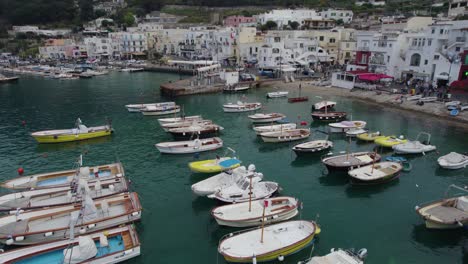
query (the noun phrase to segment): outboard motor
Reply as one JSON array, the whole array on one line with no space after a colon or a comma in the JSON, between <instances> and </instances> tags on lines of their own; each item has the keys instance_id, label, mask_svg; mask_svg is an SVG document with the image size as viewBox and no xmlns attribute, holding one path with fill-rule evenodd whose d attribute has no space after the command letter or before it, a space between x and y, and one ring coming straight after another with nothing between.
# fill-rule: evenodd
<instances>
[{"instance_id":1,"label":"outboard motor","mask_svg":"<svg viewBox=\"0 0 468 264\"><path fill-rule=\"evenodd\" d=\"M256 168L254 164L250 164L248 167L248 172L255 172L256 170Z\"/></svg>"},{"instance_id":2,"label":"outboard motor","mask_svg":"<svg viewBox=\"0 0 468 264\"><path fill-rule=\"evenodd\" d=\"M360 249L357 253L357 256L362 260L364 260L367 256L367 249L365 248Z\"/></svg>"}]
</instances>

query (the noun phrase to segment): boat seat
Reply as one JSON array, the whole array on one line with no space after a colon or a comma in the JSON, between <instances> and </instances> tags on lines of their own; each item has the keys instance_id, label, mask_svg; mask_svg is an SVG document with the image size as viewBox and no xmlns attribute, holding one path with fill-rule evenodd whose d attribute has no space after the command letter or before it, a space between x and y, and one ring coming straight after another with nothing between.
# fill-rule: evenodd
<instances>
[{"instance_id":1,"label":"boat seat","mask_svg":"<svg viewBox=\"0 0 468 264\"><path fill-rule=\"evenodd\" d=\"M437 206L426 211L427 214L435 217L446 223L451 223L459 221L463 221L468 220L468 213L453 207L439 206Z\"/></svg>"},{"instance_id":2,"label":"boat seat","mask_svg":"<svg viewBox=\"0 0 468 264\"><path fill-rule=\"evenodd\" d=\"M292 207L288 205L287 205L277 208L271 210L271 212L281 211L280 210L282 211L283 210L289 209Z\"/></svg>"}]
</instances>

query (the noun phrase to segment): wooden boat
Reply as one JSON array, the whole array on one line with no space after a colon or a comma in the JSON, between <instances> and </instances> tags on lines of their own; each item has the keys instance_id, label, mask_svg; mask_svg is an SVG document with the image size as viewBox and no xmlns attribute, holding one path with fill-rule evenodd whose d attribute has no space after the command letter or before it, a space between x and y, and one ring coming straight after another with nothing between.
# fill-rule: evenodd
<instances>
[{"instance_id":1,"label":"wooden boat","mask_svg":"<svg viewBox=\"0 0 468 264\"><path fill-rule=\"evenodd\" d=\"M366 122L364 121L340 121L342 122L334 123L330 123L329 125L329 129L330 133L343 133L353 129L364 128L365 128L366 124Z\"/></svg>"},{"instance_id":2,"label":"wooden boat","mask_svg":"<svg viewBox=\"0 0 468 264\"><path fill-rule=\"evenodd\" d=\"M298 155L311 153L315 153L329 149L333 147L333 142L326 140L312 140L314 141L310 141L296 145L291 149Z\"/></svg>"},{"instance_id":3,"label":"wooden boat","mask_svg":"<svg viewBox=\"0 0 468 264\"><path fill-rule=\"evenodd\" d=\"M202 138L206 138L214 136L219 134L220 131L224 130L224 128L218 125L214 124L201 125L195 124L195 125L184 127L169 129L168 132L177 139L190 139L195 137Z\"/></svg>"},{"instance_id":4,"label":"wooden boat","mask_svg":"<svg viewBox=\"0 0 468 264\"><path fill-rule=\"evenodd\" d=\"M69 205L22 212L18 211L14 214L0 217L0 242L9 245L28 245L69 238L70 234L69 228L70 222L74 223L74 235L83 235L98 231L105 230L115 226L139 220L141 216L141 206L136 193L124 193L110 197L93 201L89 196L85 197L81 205Z\"/></svg>"},{"instance_id":5,"label":"wooden boat","mask_svg":"<svg viewBox=\"0 0 468 264\"><path fill-rule=\"evenodd\" d=\"M172 114L179 113L180 111L180 106L176 105L176 106L165 107L147 106L139 111L141 112L141 113L146 116L158 116Z\"/></svg>"},{"instance_id":6,"label":"wooden boat","mask_svg":"<svg viewBox=\"0 0 468 264\"><path fill-rule=\"evenodd\" d=\"M356 152L352 153L326 157L322 159L322 163L326 166L329 171L340 170L344 170L346 171L350 169L358 168L364 166L380 161L381 157L380 155L374 152Z\"/></svg>"},{"instance_id":7,"label":"wooden boat","mask_svg":"<svg viewBox=\"0 0 468 264\"><path fill-rule=\"evenodd\" d=\"M162 153L173 154L184 154L195 153L213 150L223 147L223 141L218 137L213 137L215 138L199 139L191 140L187 141L165 142L159 143L155 145L158 150Z\"/></svg>"},{"instance_id":8,"label":"wooden boat","mask_svg":"<svg viewBox=\"0 0 468 264\"><path fill-rule=\"evenodd\" d=\"M204 160L200 161L192 162L189 163L189 167L193 172L200 173L215 173L230 170L239 167L241 163L241 161L235 158L229 157L222 157L218 159Z\"/></svg>"},{"instance_id":9,"label":"wooden boat","mask_svg":"<svg viewBox=\"0 0 468 264\"><path fill-rule=\"evenodd\" d=\"M141 112L142 109L144 109L149 106L164 109L162 108L174 107L176 106L175 102L163 102L159 103L155 103L139 104L129 104L124 106L127 108L128 112Z\"/></svg>"},{"instance_id":10,"label":"wooden boat","mask_svg":"<svg viewBox=\"0 0 468 264\"><path fill-rule=\"evenodd\" d=\"M312 108L314 110L321 111L325 111L325 109L330 109L335 107L337 103L332 101L320 101L322 102L315 103Z\"/></svg>"},{"instance_id":11,"label":"wooden boat","mask_svg":"<svg viewBox=\"0 0 468 264\"><path fill-rule=\"evenodd\" d=\"M114 195L120 193L129 191L127 182L123 176L88 182L82 179L70 186L36 189L28 190L7 194L0 196L0 211L11 211L20 208L23 210L37 209L47 207L58 206L81 202L83 198L83 193L86 192L93 199L98 199Z\"/></svg>"},{"instance_id":12,"label":"wooden boat","mask_svg":"<svg viewBox=\"0 0 468 264\"><path fill-rule=\"evenodd\" d=\"M97 180L103 180L118 177L124 177L124 170L121 163L112 163L114 164L101 165L90 167L81 167L78 169L44 173L27 176L19 177L3 182L1 186L5 188L12 189L48 188L57 187L69 186L71 182L77 179L83 179L89 182L94 182Z\"/></svg>"},{"instance_id":13,"label":"wooden boat","mask_svg":"<svg viewBox=\"0 0 468 264\"><path fill-rule=\"evenodd\" d=\"M158 121L160 124L161 125L169 123L173 123L189 121L196 121L204 119L201 117L203 116L197 115L193 116L176 117L172 118L164 118L158 119Z\"/></svg>"},{"instance_id":14,"label":"wooden boat","mask_svg":"<svg viewBox=\"0 0 468 264\"><path fill-rule=\"evenodd\" d=\"M442 156L437 159L438 163L442 168L449 169L457 169L466 168L468 165L468 156L454 152L450 152L449 154Z\"/></svg>"},{"instance_id":15,"label":"wooden boat","mask_svg":"<svg viewBox=\"0 0 468 264\"><path fill-rule=\"evenodd\" d=\"M428 152L436 150L436 146L432 145L429 145L431 135L425 132L420 132L417 137L415 141L409 141L405 143L399 144L392 146L393 149L396 154L424 154ZM427 140L423 143L420 139L421 135L425 135L427 136Z\"/></svg>"},{"instance_id":16,"label":"wooden boat","mask_svg":"<svg viewBox=\"0 0 468 264\"><path fill-rule=\"evenodd\" d=\"M299 97L294 97L288 98L288 102L291 103L302 102L307 101L309 100L308 96L301 96Z\"/></svg>"},{"instance_id":17,"label":"wooden boat","mask_svg":"<svg viewBox=\"0 0 468 264\"><path fill-rule=\"evenodd\" d=\"M225 104L223 106L223 111L228 113L237 112L243 112L254 111L260 109L261 109L262 105L261 103L247 103L239 101L235 104L231 103Z\"/></svg>"},{"instance_id":18,"label":"wooden boat","mask_svg":"<svg viewBox=\"0 0 468 264\"><path fill-rule=\"evenodd\" d=\"M176 128L187 127L195 125L207 125L212 124L214 123L210 120L199 120L195 121L184 121L172 123L166 123L161 125L161 126L165 132L167 132L171 129Z\"/></svg>"},{"instance_id":19,"label":"wooden boat","mask_svg":"<svg viewBox=\"0 0 468 264\"><path fill-rule=\"evenodd\" d=\"M354 184L364 185L371 184L379 184L388 182L399 177L401 171L403 167L400 163L394 162L385 161L377 163L350 170L348 174L351 178L351 182Z\"/></svg>"},{"instance_id":20,"label":"wooden boat","mask_svg":"<svg viewBox=\"0 0 468 264\"><path fill-rule=\"evenodd\" d=\"M345 133L347 137L356 137L361 134L365 133L368 131L365 129L358 128L356 129L352 129L345 132L347 133Z\"/></svg>"},{"instance_id":21,"label":"wooden boat","mask_svg":"<svg viewBox=\"0 0 468 264\"><path fill-rule=\"evenodd\" d=\"M266 199L272 196L277 191L279 187L278 183L274 182L266 181L255 182L250 180L251 176L248 176L241 179L230 185L221 187L217 189L215 193L208 195L207 197L212 199L216 199L223 202L230 203L235 203L246 202L250 200Z\"/></svg>"},{"instance_id":22,"label":"wooden boat","mask_svg":"<svg viewBox=\"0 0 468 264\"><path fill-rule=\"evenodd\" d=\"M271 261L293 254L313 244L315 236L320 233L320 229L315 222L302 220L289 221L271 225L261 228L254 229L228 234L221 238L218 248L218 252L223 255L226 261L238 263L251 263Z\"/></svg>"},{"instance_id":23,"label":"wooden boat","mask_svg":"<svg viewBox=\"0 0 468 264\"><path fill-rule=\"evenodd\" d=\"M266 114L262 113L257 113L253 115L249 115L248 118L254 123L269 123L281 120L285 118L286 117L284 114L278 113L270 113Z\"/></svg>"},{"instance_id":24,"label":"wooden boat","mask_svg":"<svg viewBox=\"0 0 468 264\"><path fill-rule=\"evenodd\" d=\"M253 127L253 130L257 133L255 134L259 135L262 133L268 132L272 132L286 130L296 129L297 125L294 123L287 123L283 124L274 125L264 126L259 126Z\"/></svg>"},{"instance_id":25,"label":"wooden boat","mask_svg":"<svg viewBox=\"0 0 468 264\"><path fill-rule=\"evenodd\" d=\"M217 207L212 210L211 214L215 219L219 225L223 226L240 227L246 227L259 226L263 223L266 224L270 224L291 219L298 214L298 201L292 197L276 197L263 200L259 200L250 202L231 204ZM265 210L265 214L262 213L264 206L265 200L267 201L269 206Z\"/></svg>"},{"instance_id":26,"label":"wooden boat","mask_svg":"<svg viewBox=\"0 0 468 264\"><path fill-rule=\"evenodd\" d=\"M225 86L223 89L224 92L243 92L248 90L249 88L250 90L250 86Z\"/></svg>"},{"instance_id":27,"label":"wooden boat","mask_svg":"<svg viewBox=\"0 0 468 264\"><path fill-rule=\"evenodd\" d=\"M364 141L368 141L373 142L376 138L386 137L382 135L381 134L378 130L377 132L369 132L356 135L357 139Z\"/></svg>"},{"instance_id":28,"label":"wooden boat","mask_svg":"<svg viewBox=\"0 0 468 264\"><path fill-rule=\"evenodd\" d=\"M87 127L83 125L79 117L76 122L76 127L71 129L51 130L42 131L34 132L30 135L39 143L60 143L65 142L78 141L83 140L111 135L113 131L111 125L98 126L94 127Z\"/></svg>"},{"instance_id":29,"label":"wooden boat","mask_svg":"<svg viewBox=\"0 0 468 264\"><path fill-rule=\"evenodd\" d=\"M19 248L0 253L0 263L11 264L15 263L30 264L74 263L101 264L119 263L130 259L140 255L140 242L136 231L132 225L125 226L94 233L87 236L82 236L70 239L44 243L37 245Z\"/></svg>"},{"instance_id":30,"label":"wooden boat","mask_svg":"<svg viewBox=\"0 0 468 264\"><path fill-rule=\"evenodd\" d=\"M267 98L276 98L287 97L289 93L288 91L280 91L276 92L271 92L267 93Z\"/></svg>"},{"instance_id":31,"label":"wooden boat","mask_svg":"<svg viewBox=\"0 0 468 264\"><path fill-rule=\"evenodd\" d=\"M233 185L239 181L243 183L246 178L249 177L249 182L251 179L252 183L260 182L263 178L263 174L255 171L256 169L254 165L249 165L249 168L247 169L243 166L236 168L231 171L226 171L199 182L192 185L191 188L194 194L201 196L205 196L210 195L223 188L228 187Z\"/></svg>"},{"instance_id":32,"label":"wooden boat","mask_svg":"<svg viewBox=\"0 0 468 264\"><path fill-rule=\"evenodd\" d=\"M304 264L364 264L364 260L367 256L367 249L361 249L357 252L354 252L354 250L335 249L331 249L330 253L324 256L317 256L313 257L308 261ZM304 262L299 262L302 263Z\"/></svg>"},{"instance_id":33,"label":"wooden boat","mask_svg":"<svg viewBox=\"0 0 468 264\"><path fill-rule=\"evenodd\" d=\"M404 138L405 137L401 135L400 137L393 136L381 137L377 138L374 140L375 144L376 144L383 147L391 148L396 145L401 144L408 142L408 140Z\"/></svg>"},{"instance_id":34,"label":"wooden boat","mask_svg":"<svg viewBox=\"0 0 468 264\"><path fill-rule=\"evenodd\" d=\"M272 143L287 142L304 139L308 138L311 134L310 129L292 129L290 130L286 130L270 132L265 132L260 134L261 137L264 142Z\"/></svg>"},{"instance_id":35,"label":"wooden boat","mask_svg":"<svg viewBox=\"0 0 468 264\"><path fill-rule=\"evenodd\" d=\"M322 121L337 121L341 120L346 119L347 113L345 112L337 112L331 111L333 112L327 112L315 111L311 113L313 120Z\"/></svg>"}]
</instances>

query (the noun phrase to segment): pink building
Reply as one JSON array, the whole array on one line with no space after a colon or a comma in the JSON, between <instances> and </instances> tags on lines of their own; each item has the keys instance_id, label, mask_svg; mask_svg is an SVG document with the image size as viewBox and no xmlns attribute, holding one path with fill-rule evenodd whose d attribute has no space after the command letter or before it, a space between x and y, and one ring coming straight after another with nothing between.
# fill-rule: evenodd
<instances>
[{"instance_id":1,"label":"pink building","mask_svg":"<svg viewBox=\"0 0 468 264\"><path fill-rule=\"evenodd\" d=\"M240 25L238 24L245 23L255 23L256 21L257 20L253 17L237 16L229 16L224 19L224 25L230 27L236 27Z\"/></svg>"}]
</instances>

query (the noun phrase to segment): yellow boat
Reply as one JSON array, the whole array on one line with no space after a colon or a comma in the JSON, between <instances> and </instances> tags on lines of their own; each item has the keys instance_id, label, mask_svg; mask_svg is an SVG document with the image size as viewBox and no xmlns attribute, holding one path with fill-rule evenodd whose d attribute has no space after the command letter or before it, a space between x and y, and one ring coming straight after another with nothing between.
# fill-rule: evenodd
<instances>
[{"instance_id":1,"label":"yellow boat","mask_svg":"<svg viewBox=\"0 0 468 264\"><path fill-rule=\"evenodd\" d=\"M359 140L372 142L376 140L378 138L382 138L386 136L380 134L382 133L379 132L374 132L372 133L365 133L359 134L356 136Z\"/></svg>"},{"instance_id":2,"label":"yellow boat","mask_svg":"<svg viewBox=\"0 0 468 264\"><path fill-rule=\"evenodd\" d=\"M394 136L388 136L386 137L378 138L374 141L376 144L381 146L384 147L390 148L395 145L406 143L408 140L406 139L402 136L398 137Z\"/></svg>"},{"instance_id":3,"label":"yellow boat","mask_svg":"<svg viewBox=\"0 0 468 264\"><path fill-rule=\"evenodd\" d=\"M89 128L82 124L81 120L78 118L76 122L76 127L71 129L51 130L35 132L30 135L35 138L38 143L58 143L65 142L78 141L83 140L111 135L113 131L111 125L107 125L94 127L89 127Z\"/></svg>"},{"instance_id":4,"label":"yellow boat","mask_svg":"<svg viewBox=\"0 0 468 264\"><path fill-rule=\"evenodd\" d=\"M188 166L193 172L202 173L215 173L224 171L236 168L240 166L241 162L241 161L235 158L227 157L221 157L223 158L215 159L198 161L194 162L190 162Z\"/></svg>"}]
</instances>

